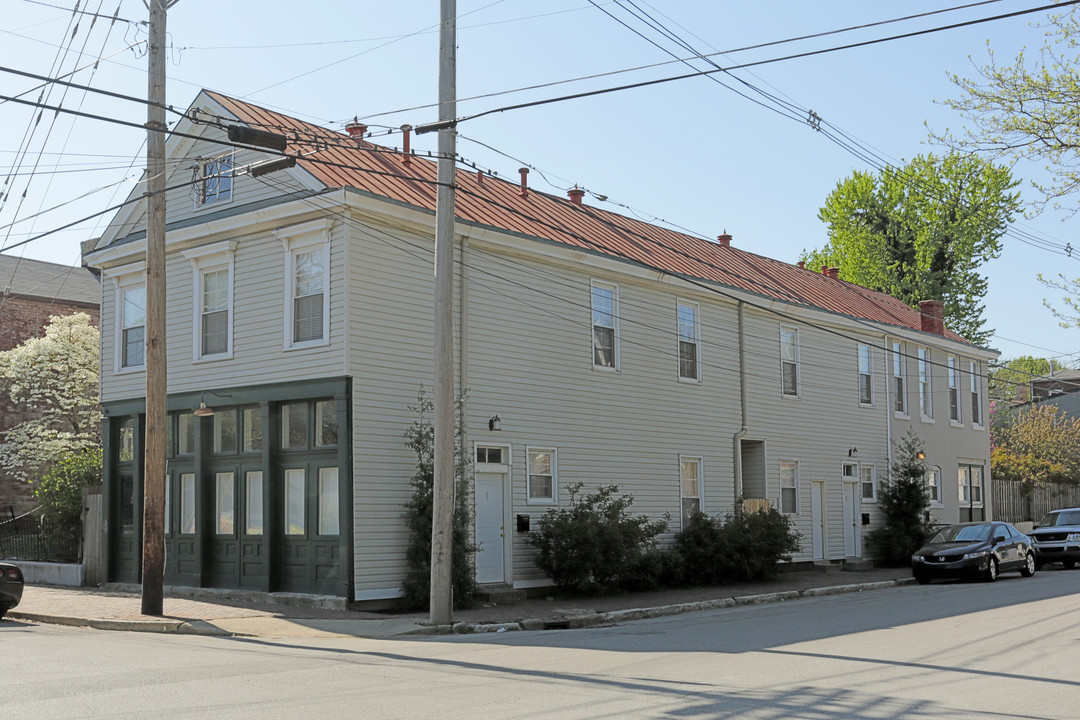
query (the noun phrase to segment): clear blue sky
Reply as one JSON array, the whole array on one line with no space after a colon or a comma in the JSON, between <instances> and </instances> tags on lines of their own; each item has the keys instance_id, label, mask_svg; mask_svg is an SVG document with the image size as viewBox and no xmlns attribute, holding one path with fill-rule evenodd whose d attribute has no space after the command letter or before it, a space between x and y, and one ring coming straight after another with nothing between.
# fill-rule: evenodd
<instances>
[{"instance_id":1,"label":"clear blue sky","mask_svg":"<svg viewBox=\"0 0 1080 720\"><path fill-rule=\"evenodd\" d=\"M817 210L836 183L856 169L873 169L801 121L781 116L704 77L492 115L460 124L459 152L471 161L513 178L522 162L536 167L529 180L539 190L561 193L574 183L632 209L642 218L658 217L710 238L726 230L743 249L791 262L828 239ZM180 0L169 12L170 51L168 101L182 110L203 86L339 129L355 115L391 128L436 120L435 108L414 109L437 99L438 1L360 2L245 0L212 3ZM622 0L548 0L459 0L458 96L464 98L669 61L672 57L605 14L605 10L668 48L676 47L625 12L636 6L702 52L727 51L950 7L952 3L775 0L768 2ZM959 128L962 121L937 101L956 94L947 72L971 75L985 59L988 39L1002 61L1043 44L1042 15L1035 14L832 53L765 64L735 75L793 106L791 113L803 119L808 109L893 164L937 148L926 145L927 129ZM34 111L10 102L0 104L0 177L21 165L0 214L0 225L44 211L39 217L0 230L4 247L99 211L126 198L143 162L143 131L84 118L42 116L25 156L18 154ZM102 89L145 97L146 58L125 47L145 39L145 27L120 21L106 34L107 23L82 16L71 48L70 8L74 0L1 0L0 66L54 76L106 57L95 73L83 69L72 79ZM1036 281L1037 273L1080 276L1080 251L1071 258L1006 237L1002 257L985 267L991 281L985 316L998 333L991 343L1005 355L1057 356L1075 365L1080 357L1080 330L1062 330L1041 301L1061 299ZM1046 3L1000 0L960 11L719 56L722 66L786 56L1031 8ZM690 72L685 65L672 65L459 103L459 116L533 100ZM69 265L77 262L79 241L102 233L107 215L11 251ZM146 113L142 105L57 89L49 102L142 124ZM1049 212L1018 227L1058 245L1078 245L1068 213ZM36 82L0 71L0 94L13 95L35 87ZM119 15L138 24L148 16L141 0L121 0ZM117 1L88 0L81 9L113 13ZM414 147L434 150L435 137L417 137ZM760 98L739 82L724 77L725 83ZM1020 178L1040 169L1016 166ZM374 141L399 145L399 135Z\"/></svg>"}]
</instances>

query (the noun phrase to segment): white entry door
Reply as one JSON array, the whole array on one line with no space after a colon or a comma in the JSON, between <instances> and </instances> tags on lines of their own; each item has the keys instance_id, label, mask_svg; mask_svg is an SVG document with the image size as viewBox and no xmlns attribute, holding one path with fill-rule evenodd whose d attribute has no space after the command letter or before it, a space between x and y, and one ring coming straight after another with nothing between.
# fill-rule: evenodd
<instances>
[{"instance_id":1,"label":"white entry door","mask_svg":"<svg viewBox=\"0 0 1080 720\"><path fill-rule=\"evenodd\" d=\"M853 482L843 482L843 508L845 557L860 557L859 543L860 539L859 528L859 501L858 484Z\"/></svg>"},{"instance_id":2,"label":"white entry door","mask_svg":"<svg viewBox=\"0 0 1080 720\"><path fill-rule=\"evenodd\" d=\"M812 488L811 499L811 514L813 549L813 556L814 560L825 559L826 537L825 510L825 481L816 480L811 483Z\"/></svg>"},{"instance_id":3,"label":"white entry door","mask_svg":"<svg viewBox=\"0 0 1080 720\"><path fill-rule=\"evenodd\" d=\"M476 557L477 582L484 584L505 582L504 552L506 531L503 502L503 486L505 477L504 473L477 472L475 476L475 533L479 548Z\"/></svg>"}]
</instances>

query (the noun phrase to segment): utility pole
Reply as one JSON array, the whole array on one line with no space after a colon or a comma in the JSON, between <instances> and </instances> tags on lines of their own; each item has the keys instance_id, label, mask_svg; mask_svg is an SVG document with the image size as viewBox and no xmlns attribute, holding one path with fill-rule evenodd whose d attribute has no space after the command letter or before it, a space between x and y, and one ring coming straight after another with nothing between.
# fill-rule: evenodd
<instances>
[{"instance_id":1,"label":"utility pole","mask_svg":"<svg viewBox=\"0 0 1080 720\"><path fill-rule=\"evenodd\" d=\"M166 9L178 0L148 0L149 10L148 64L147 175L145 368L146 378L142 576L141 612L146 615L162 616L163 610L164 539L166 402L165 291L165 242L166 204L165 151L167 126L165 120L165 77Z\"/></svg>"},{"instance_id":2,"label":"utility pole","mask_svg":"<svg viewBox=\"0 0 1080 720\"><path fill-rule=\"evenodd\" d=\"M430 593L430 621L436 625L450 623L452 616L452 558L455 470L454 446L453 317L452 313L454 228L455 212L456 130L453 124L456 114L456 0L440 0L439 106L438 177L436 225L434 321L434 463Z\"/></svg>"}]
</instances>

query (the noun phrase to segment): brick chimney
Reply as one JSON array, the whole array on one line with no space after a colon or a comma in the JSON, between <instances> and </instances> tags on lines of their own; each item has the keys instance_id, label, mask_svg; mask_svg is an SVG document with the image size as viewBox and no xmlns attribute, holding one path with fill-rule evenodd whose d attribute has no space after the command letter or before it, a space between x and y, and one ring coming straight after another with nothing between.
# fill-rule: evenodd
<instances>
[{"instance_id":1,"label":"brick chimney","mask_svg":"<svg viewBox=\"0 0 1080 720\"><path fill-rule=\"evenodd\" d=\"M826 267L828 268L823 268L823 272L831 279L838 279L839 267Z\"/></svg>"},{"instance_id":2,"label":"brick chimney","mask_svg":"<svg viewBox=\"0 0 1080 720\"><path fill-rule=\"evenodd\" d=\"M943 302L934 300L924 300L919 302L921 330L939 335L944 336L943 309Z\"/></svg>"},{"instance_id":3,"label":"brick chimney","mask_svg":"<svg viewBox=\"0 0 1080 720\"><path fill-rule=\"evenodd\" d=\"M718 243L723 247L730 247L732 236L725 231L721 234L717 238Z\"/></svg>"},{"instance_id":4,"label":"brick chimney","mask_svg":"<svg viewBox=\"0 0 1080 720\"><path fill-rule=\"evenodd\" d=\"M354 121L350 122L345 125L345 130L352 138L358 142L362 140L367 131L368 126L360 122L354 117Z\"/></svg>"}]
</instances>

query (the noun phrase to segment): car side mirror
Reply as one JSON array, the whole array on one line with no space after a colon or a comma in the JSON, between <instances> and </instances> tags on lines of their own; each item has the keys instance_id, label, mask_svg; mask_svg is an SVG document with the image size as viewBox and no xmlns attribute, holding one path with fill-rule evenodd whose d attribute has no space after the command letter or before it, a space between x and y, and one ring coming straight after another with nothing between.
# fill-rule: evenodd
<instances>
[{"instance_id":1,"label":"car side mirror","mask_svg":"<svg viewBox=\"0 0 1080 720\"><path fill-rule=\"evenodd\" d=\"M1036 524L1033 524L1032 529L1037 529L1041 526L1040 525Z\"/></svg>"}]
</instances>

